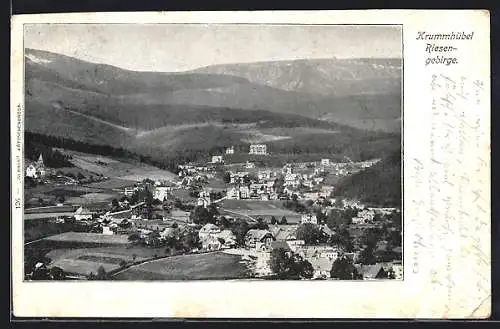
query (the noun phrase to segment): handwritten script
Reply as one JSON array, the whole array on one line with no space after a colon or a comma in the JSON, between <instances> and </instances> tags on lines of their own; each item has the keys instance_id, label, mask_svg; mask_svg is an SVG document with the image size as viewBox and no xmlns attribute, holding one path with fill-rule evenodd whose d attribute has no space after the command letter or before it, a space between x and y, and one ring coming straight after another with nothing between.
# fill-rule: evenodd
<instances>
[{"instance_id":1,"label":"handwritten script","mask_svg":"<svg viewBox=\"0 0 500 329\"><path fill-rule=\"evenodd\" d=\"M426 168L429 191L427 197L419 201L426 206L429 225L425 239L419 235L417 241L422 245L431 245L434 251L430 271L430 284L444 302L443 317L450 317L450 309L463 308L469 310L480 304L490 292L489 281L490 262L489 257L489 174L488 131L481 120L485 113L481 103L485 98L484 82L466 77L441 74L432 74L430 81L430 86L432 95L431 128L430 144L428 148L430 156L427 164L414 158L415 169Z\"/></svg>"}]
</instances>

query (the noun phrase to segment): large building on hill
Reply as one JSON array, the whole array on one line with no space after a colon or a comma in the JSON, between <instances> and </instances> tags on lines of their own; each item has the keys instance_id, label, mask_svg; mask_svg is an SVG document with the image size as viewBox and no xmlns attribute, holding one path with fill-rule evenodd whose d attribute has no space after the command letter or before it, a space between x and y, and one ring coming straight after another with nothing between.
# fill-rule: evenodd
<instances>
[{"instance_id":1,"label":"large building on hill","mask_svg":"<svg viewBox=\"0 0 500 329\"><path fill-rule=\"evenodd\" d=\"M256 155L267 155L267 145L263 144L252 144L251 146L250 144L250 149L249 154Z\"/></svg>"}]
</instances>

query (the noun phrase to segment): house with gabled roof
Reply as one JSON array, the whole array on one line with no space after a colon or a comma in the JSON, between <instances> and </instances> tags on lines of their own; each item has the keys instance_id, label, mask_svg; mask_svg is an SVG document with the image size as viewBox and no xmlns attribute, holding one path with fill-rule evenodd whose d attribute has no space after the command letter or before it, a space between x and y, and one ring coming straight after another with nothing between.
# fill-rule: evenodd
<instances>
[{"instance_id":1,"label":"house with gabled roof","mask_svg":"<svg viewBox=\"0 0 500 329\"><path fill-rule=\"evenodd\" d=\"M272 234L269 230L257 229L250 229L245 236L245 245L250 248L255 248L261 250L265 249L265 247L269 247L271 242L276 240Z\"/></svg>"}]
</instances>

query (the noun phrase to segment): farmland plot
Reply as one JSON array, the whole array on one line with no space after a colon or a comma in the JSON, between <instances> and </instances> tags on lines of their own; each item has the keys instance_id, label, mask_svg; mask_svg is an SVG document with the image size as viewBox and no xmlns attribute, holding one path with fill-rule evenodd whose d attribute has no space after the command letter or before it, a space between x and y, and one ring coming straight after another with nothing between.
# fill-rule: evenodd
<instances>
[{"instance_id":1,"label":"farmland plot","mask_svg":"<svg viewBox=\"0 0 500 329\"><path fill-rule=\"evenodd\" d=\"M156 260L132 267L116 274L112 279L121 280L205 280L228 279L247 278L251 277L251 273L246 264L239 255L232 255L220 252L213 253L175 256Z\"/></svg>"}]
</instances>

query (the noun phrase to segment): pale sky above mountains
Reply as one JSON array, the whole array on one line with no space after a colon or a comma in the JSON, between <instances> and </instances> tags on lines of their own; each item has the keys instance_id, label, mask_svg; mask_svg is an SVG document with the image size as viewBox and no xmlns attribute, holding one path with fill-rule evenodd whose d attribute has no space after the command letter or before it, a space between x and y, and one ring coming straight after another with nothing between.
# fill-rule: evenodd
<instances>
[{"instance_id":1,"label":"pale sky above mountains","mask_svg":"<svg viewBox=\"0 0 500 329\"><path fill-rule=\"evenodd\" d=\"M291 26L277 25L221 24L212 25L200 24L40 24L27 24L25 28L24 47L49 51L96 63L104 63L131 70L172 72L188 70L210 65L231 63L318 58L367 58L371 57L394 58L402 58L402 32L400 26L355 26L295 25Z\"/></svg>"}]
</instances>

